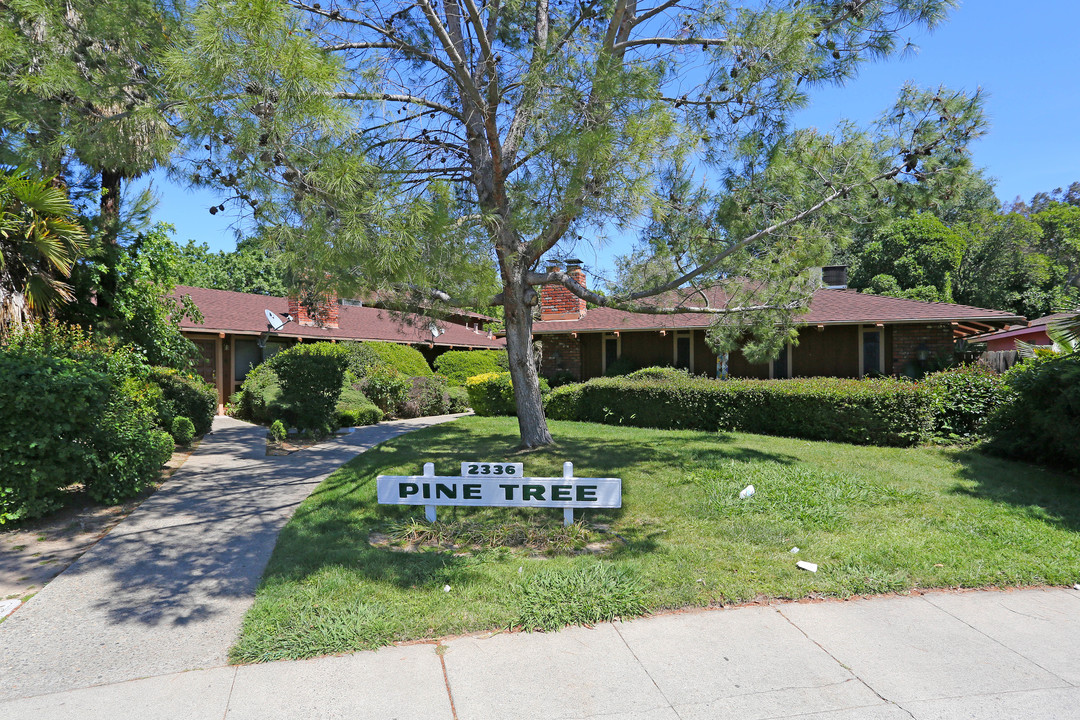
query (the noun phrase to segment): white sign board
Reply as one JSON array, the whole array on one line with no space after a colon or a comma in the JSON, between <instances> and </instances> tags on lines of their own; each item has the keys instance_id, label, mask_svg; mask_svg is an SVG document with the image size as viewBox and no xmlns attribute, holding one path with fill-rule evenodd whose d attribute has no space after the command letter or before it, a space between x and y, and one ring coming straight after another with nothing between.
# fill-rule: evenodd
<instances>
[{"instance_id":1,"label":"white sign board","mask_svg":"<svg viewBox=\"0 0 1080 720\"><path fill-rule=\"evenodd\" d=\"M432 463L425 464L423 476L377 476L377 498L379 504L420 505L427 507L428 520L434 521L436 506L476 506L565 508L564 517L571 523L573 508L621 508L621 478L574 478L572 463L564 463L564 477L524 477L522 463L465 462L461 466L462 476L435 476Z\"/></svg>"}]
</instances>

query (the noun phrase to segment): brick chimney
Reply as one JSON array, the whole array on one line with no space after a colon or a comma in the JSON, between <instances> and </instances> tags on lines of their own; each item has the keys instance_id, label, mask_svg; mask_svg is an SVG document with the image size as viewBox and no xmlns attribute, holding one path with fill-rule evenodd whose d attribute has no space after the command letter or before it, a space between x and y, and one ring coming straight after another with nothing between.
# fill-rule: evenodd
<instances>
[{"instance_id":1,"label":"brick chimney","mask_svg":"<svg viewBox=\"0 0 1080 720\"><path fill-rule=\"evenodd\" d=\"M306 306L298 295L289 295L288 300L288 312L296 323L301 326L335 329L339 328L339 315L340 307L336 294L331 292L323 295L314 303L308 302Z\"/></svg>"},{"instance_id":2,"label":"brick chimney","mask_svg":"<svg viewBox=\"0 0 1080 720\"><path fill-rule=\"evenodd\" d=\"M552 283L541 286L541 321L558 320L578 320L586 314L587 303L572 293L561 284ZM581 261L572 259L566 261L568 275L583 288L587 287L585 274L580 265ZM556 262L549 265L548 272L554 272L562 269L561 263Z\"/></svg>"}]
</instances>

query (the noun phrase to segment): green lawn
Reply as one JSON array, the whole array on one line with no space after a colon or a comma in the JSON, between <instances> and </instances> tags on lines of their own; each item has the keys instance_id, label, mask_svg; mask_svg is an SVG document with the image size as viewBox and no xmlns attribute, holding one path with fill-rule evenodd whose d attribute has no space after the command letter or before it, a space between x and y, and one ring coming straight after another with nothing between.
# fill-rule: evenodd
<instances>
[{"instance_id":1,"label":"green lawn","mask_svg":"<svg viewBox=\"0 0 1080 720\"><path fill-rule=\"evenodd\" d=\"M361 455L325 481L299 509L281 535L232 656L238 662L304 657L376 647L391 642L524 624L538 627L590 617L687 606L735 603L760 598L798 598L813 594L844 596L934 587L1075 583L1080 577L1080 478L958 450L876 448L740 434L644 430L576 423L551 423L557 446L526 454L515 453L516 420L471 417L400 437ZM444 532L470 533L473 548L428 548L409 553L370 543L372 534L422 530L422 508L376 506L373 498L377 474L419 474L423 461L434 461L437 474L456 474L461 460L524 461L526 475L560 475L563 460L574 461L576 476L622 477L625 505L619 510L587 513L585 527L562 533L560 510L439 509ZM499 546L505 537L531 537L534 548ZM599 554L568 551L592 541L607 547ZM819 564L816 575L795 568L798 558ZM757 495L743 502L737 492L752 483Z\"/></svg>"}]
</instances>

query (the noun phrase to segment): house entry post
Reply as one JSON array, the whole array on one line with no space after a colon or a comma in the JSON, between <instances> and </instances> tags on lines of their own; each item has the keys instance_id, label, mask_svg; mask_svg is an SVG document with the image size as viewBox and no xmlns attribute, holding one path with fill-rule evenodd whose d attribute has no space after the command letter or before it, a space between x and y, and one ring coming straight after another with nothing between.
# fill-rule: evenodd
<instances>
[{"instance_id":1,"label":"house entry post","mask_svg":"<svg viewBox=\"0 0 1080 720\"><path fill-rule=\"evenodd\" d=\"M435 505L425 505L425 516L428 522L432 523L436 522L437 514L436 512L437 508ZM426 478L434 478L435 476L433 463L425 463L423 476Z\"/></svg>"},{"instance_id":2,"label":"house entry post","mask_svg":"<svg viewBox=\"0 0 1080 720\"><path fill-rule=\"evenodd\" d=\"M566 507L563 511L564 528L566 526L572 525L574 521L574 511L572 507ZM573 462L564 462L563 467L563 478L568 480L573 478Z\"/></svg>"}]
</instances>

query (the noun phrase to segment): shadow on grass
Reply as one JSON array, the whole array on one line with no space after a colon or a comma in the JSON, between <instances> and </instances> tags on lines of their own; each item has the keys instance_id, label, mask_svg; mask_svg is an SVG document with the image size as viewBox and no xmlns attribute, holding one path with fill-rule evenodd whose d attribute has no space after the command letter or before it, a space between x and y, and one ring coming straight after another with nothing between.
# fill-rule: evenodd
<instances>
[{"instance_id":1,"label":"shadow on grass","mask_svg":"<svg viewBox=\"0 0 1080 720\"><path fill-rule=\"evenodd\" d=\"M972 450L955 453L954 458L961 466L960 477L972 482L972 486L961 485L952 489L954 493L1010 505L1024 512L1030 517L1064 529L1080 532L1080 477L1033 465L997 458Z\"/></svg>"}]
</instances>

